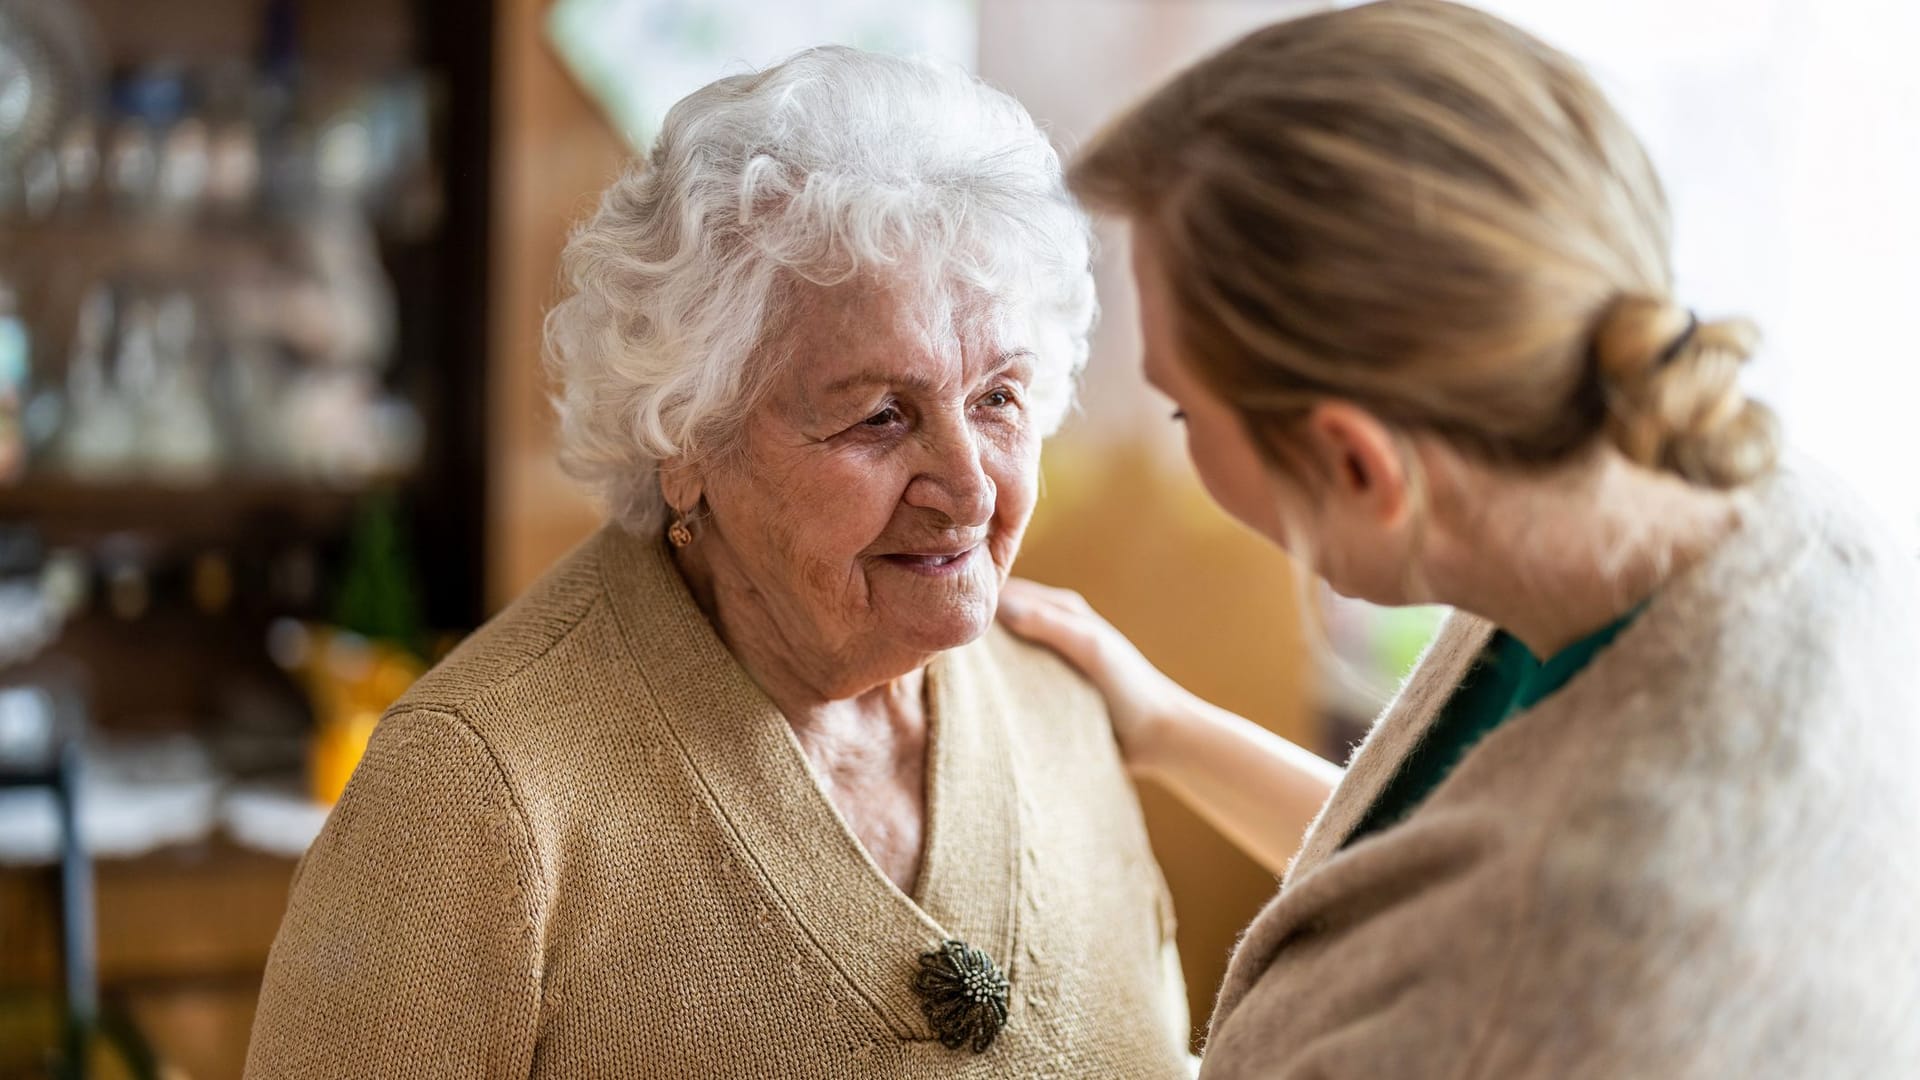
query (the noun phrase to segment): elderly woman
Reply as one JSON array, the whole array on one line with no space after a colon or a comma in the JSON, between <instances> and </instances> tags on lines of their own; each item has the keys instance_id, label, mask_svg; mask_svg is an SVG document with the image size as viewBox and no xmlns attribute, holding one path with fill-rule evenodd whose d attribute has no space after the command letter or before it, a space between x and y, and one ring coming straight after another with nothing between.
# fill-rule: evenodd
<instances>
[{"instance_id":1,"label":"elderly woman","mask_svg":"<svg viewBox=\"0 0 1920 1080\"><path fill-rule=\"evenodd\" d=\"M957 71L834 48L705 87L673 108L645 166L618 180L566 251L569 294L549 319L567 465L606 498L613 521L419 683L385 718L346 794L303 864L265 981L247 1072L258 1077L1167 1077L1187 1072L1186 1022L1166 896L1098 694L1050 653L991 628L999 594L1035 502L1040 442L1066 412L1093 309L1086 224L1065 193L1055 152L1016 102Z\"/></svg>"}]
</instances>

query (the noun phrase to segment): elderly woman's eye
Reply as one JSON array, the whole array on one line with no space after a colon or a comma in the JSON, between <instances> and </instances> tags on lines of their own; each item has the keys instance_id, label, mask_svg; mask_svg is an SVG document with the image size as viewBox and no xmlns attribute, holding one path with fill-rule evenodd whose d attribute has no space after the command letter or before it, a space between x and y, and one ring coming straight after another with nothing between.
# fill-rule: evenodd
<instances>
[{"instance_id":1,"label":"elderly woman's eye","mask_svg":"<svg viewBox=\"0 0 1920 1080\"><path fill-rule=\"evenodd\" d=\"M992 408L1004 408L1016 404L1017 400L1012 391L1006 388L999 388L992 391L981 400L982 404Z\"/></svg>"},{"instance_id":2,"label":"elderly woman's eye","mask_svg":"<svg viewBox=\"0 0 1920 1080\"><path fill-rule=\"evenodd\" d=\"M890 426L900 418L900 412L895 406L888 407L872 415L862 422L863 426L875 428L880 428Z\"/></svg>"}]
</instances>

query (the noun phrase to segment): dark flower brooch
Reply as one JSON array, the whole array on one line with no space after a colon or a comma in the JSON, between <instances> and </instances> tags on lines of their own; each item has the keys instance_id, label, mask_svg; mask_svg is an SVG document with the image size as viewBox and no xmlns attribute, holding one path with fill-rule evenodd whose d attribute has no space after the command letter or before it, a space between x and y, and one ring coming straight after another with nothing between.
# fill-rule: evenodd
<instances>
[{"instance_id":1,"label":"dark flower brooch","mask_svg":"<svg viewBox=\"0 0 1920 1080\"><path fill-rule=\"evenodd\" d=\"M943 1045L952 1050L968 1044L974 1053L985 1053L1007 1020L1009 983L984 952L957 940L946 940L937 949L921 955L913 986L921 1001L924 1014Z\"/></svg>"}]
</instances>

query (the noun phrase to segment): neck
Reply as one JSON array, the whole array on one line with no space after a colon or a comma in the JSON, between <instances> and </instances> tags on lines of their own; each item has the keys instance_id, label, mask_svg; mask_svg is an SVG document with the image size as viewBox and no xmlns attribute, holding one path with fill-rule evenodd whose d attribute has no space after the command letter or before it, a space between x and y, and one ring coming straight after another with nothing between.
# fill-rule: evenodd
<instances>
[{"instance_id":1,"label":"neck","mask_svg":"<svg viewBox=\"0 0 1920 1080\"><path fill-rule=\"evenodd\" d=\"M853 647L836 651L819 648L817 642L800 643L784 632L760 592L744 580L711 535L686 548L673 549L674 559L696 602L734 658L801 735L853 722L872 721L892 724L922 715L924 668L930 657L873 657Z\"/></svg>"},{"instance_id":2,"label":"neck","mask_svg":"<svg viewBox=\"0 0 1920 1080\"><path fill-rule=\"evenodd\" d=\"M1522 642L1536 656L1545 659L1637 608L1674 577L1710 553L1737 526L1738 512L1733 496L1634 466L1610 452L1572 476L1490 480L1458 501L1473 508L1451 543L1440 544L1432 579L1440 601L1487 618Z\"/></svg>"}]
</instances>

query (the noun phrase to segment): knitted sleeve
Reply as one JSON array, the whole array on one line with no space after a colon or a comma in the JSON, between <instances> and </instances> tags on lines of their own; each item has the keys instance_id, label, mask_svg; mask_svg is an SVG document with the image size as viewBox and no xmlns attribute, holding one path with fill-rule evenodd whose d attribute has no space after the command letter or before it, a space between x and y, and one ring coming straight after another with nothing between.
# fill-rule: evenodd
<instances>
[{"instance_id":1,"label":"knitted sleeve","mask_svg":"<svg viewBox=\"0 0 1920 1080\"><path fill-rule=\"evenodd\" d=\"M383 719L343 797L303 861L268 964L246 1064L248 1078L389 1077L524 1077L529 1075L540 1016L543 928L547 894L525 819L491 751L463 720L443 713L412 710Z\"/></svg>"}]
</instances>

